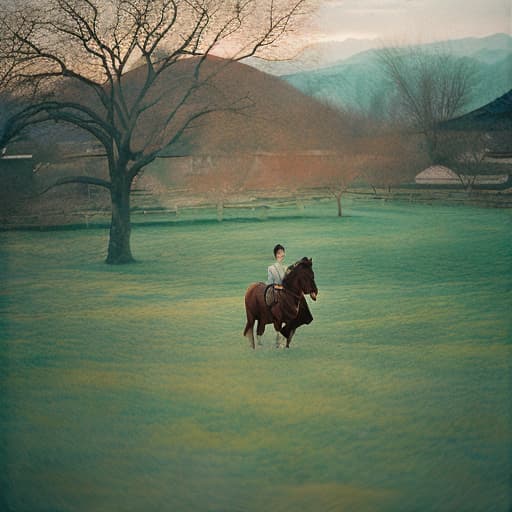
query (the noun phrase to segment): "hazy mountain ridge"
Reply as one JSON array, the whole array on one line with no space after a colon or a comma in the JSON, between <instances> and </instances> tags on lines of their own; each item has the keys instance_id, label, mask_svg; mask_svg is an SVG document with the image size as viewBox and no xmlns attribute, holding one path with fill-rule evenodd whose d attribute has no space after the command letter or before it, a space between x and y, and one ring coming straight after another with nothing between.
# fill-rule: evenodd
<instances>
[{"instance_id":1,"label":"hazy mountain ridge","mask_svg":"<svg viewBox=\"0 0 512 512\"><path fill-rule=\"evenodd\" d=\"M386 95L390 92L390 87L376 57L378 49L371 49L352 56L334 65L313 70L281 76L295 87L309 95L343 108L365 110L379 107L374 103L384 103ZM473 100L468 107L468 111L481 106L501 95L512 87L512 37L505 34L496 34L485 38L470 38L419 45L415 45L430 51L450 53L455 56L469 59L475 67L477 74L477 83Z\"/></svg>"},{"instance_id":2,"label":"hazy mountain ridge","mask_svg":"<svg viewBox=\"0 0 512 512\"><path fill-rule=\"evenodd\" d=\"M353 58L357 59L364 54L385 47L405 44L399 41L395 42L378 39L359 39L349 38L342 41L330 41L311 44L304 48L302 52L290 60L266 61L254 57L248 58L244 62L265 72L279 76L289 75L302 72L308 72L338 65L344 63ZM501 51L501 58L512 51L512 37L503 32L483 37L473 37L425 43L416 43L410 42L411 46L420 46L433 48L437 47L443 50L459 55L472 56L484 48L492 53L494 60ZM490 58L483 54L482 59Z\"/></svg>"},{"instance_id":3,"label":"hazy mountain ridge","mask_svg":"<svg viewBox=\"0 0 512 512\"><path fill-rule=\"evenodd\" d=\"M245 59L244 62L249 65L267 73L279 76L313 70L334 65L345 59L370 49L380 47L381 43L377 39L373 40L369 39L355 39L351 38L343 41L323 42L309 45L305 48L296 56L288 60L268 61L253 57Z\"/></svg>"}]
</instances>

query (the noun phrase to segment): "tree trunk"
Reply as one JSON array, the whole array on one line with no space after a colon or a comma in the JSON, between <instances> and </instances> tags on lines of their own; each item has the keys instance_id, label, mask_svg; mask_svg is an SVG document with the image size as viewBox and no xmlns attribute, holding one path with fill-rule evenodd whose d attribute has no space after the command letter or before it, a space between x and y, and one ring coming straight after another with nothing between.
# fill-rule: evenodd
<instances>
[{"instance_id":1,"label":"tree trunk","mask_svg":"<svg viewBox=\"0 0 512 512\"><path fill-rule=\"evenodd\" d=\"M427 154L430 160L431 165L435 165L439 160L438 155L438 146L437 135L435 131L427 130L425 132Z\"/></svg>"},{"instance_id":2,"label":"tree trunk","mask_svg":"<svg viewBox=\"0 0 512 512\"><path fill-rule=\"evenodd\" d=\"M111 264L122 264L129 263L134 261L131 251L130 244L131 226L130 215L130 183L120 179L121 183L113 182L111 190L112 214L108 252L106 263Z\"/></svg>"},{"instance_id":3,"label":"tree trunk","mask_svg":"<svg viewBox=\"0 0 512 512\"><path fill-rule=\"evenodd\" d=\"M342 208L341 201L342 195L341 193L337 193L336 196L338 211L337 217L342 217Z\"/></svg>"},{"instance_id":4,"label":"tree trunk","mask_svg":"<svg viewBox=\"0 0 512 512\"><path fill-rule=\"evenodd\" d=\"M217 220L218 222L222 222L223 221L224 207L224 203L222 199L219 199L217 202Z\"/></svg>"}]
</instances>

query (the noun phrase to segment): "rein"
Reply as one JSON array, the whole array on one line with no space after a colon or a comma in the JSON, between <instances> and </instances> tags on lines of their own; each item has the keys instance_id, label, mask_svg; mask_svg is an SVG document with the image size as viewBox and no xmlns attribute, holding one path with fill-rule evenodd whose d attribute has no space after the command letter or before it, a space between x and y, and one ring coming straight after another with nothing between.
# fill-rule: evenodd
<instances>
[{"instance_id":1,"label":"rein","mask_svg":"<svg viewBox=\"0 0 512 512\"><path fill-rule=\"evenodd\" d=\"M286 287L283 286L283 290L287 293L291 295L298 300L299 300L304 296L304 292L300 292L300 294L297 294L290 289Z\"/></svg>"},{"instance_id":2,"label":"rein","mask_svg":"<svg viewBox=\"0 0 512 512\"><path fill-rule=\"evenodd\" d=\"M287 272L282 282L282 284L284 291L300 303L308 292L302 289L300 285L300 276L296 276L294 272L300 272L302 265L309 267L312 265L312 260L304 257L288 268ZM294 290L292 290L290 286L300 289L298 293ZM314 288L317 288L313 280L312 283ZM316 292L315 293L315 301L316 299ZM304 271L308 271L305 268ZM312 275L311 279L314 279Z\"/></svg>"},{"instance_id":3,"label":"rein","mask_svg":"<svg viewBox=\"0 0 512 512\"><path fill-rule=\"evenodd\" d=\"M289 280L289 275L286 275L284 280L283 281L282 285L284 290L293 297L297 300L299 301L304 297L304 293L301 289L300 293L297 293L289 288L286 283L284 282ZM301 262L296 262L290 269L291 273L299 267L300 263Z\"/></svg>"}]
</instances>

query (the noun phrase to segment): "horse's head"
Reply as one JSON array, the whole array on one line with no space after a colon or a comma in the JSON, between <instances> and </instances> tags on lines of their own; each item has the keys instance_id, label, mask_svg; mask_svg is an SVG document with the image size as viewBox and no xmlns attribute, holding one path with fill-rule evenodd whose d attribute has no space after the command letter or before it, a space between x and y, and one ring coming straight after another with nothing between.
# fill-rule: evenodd
<instances>
[{"instance_id":1,"label":"horse's head","mask_svg":"<svg viewBox=\"0 0 512 512\"><path fill-rule=\"evenodd\" d=\"M289 267L286 275L283 281L284 286L289 286L306 295L310 295L313 300L316 300L318 292L314 277L311 258L304 257Z\"/></svg>"}]
</instances>

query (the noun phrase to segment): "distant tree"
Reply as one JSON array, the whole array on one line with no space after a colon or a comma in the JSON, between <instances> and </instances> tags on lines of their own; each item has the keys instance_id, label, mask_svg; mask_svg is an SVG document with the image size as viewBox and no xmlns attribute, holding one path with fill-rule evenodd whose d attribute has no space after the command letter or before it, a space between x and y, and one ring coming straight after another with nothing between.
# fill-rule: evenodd
<instances>
[{"instance_id":1,"label":"distant tree","mask_svg":"<svg viewBox=\"0 0 512 512\"><path fill-rule=\"evenodd\" d=\"M440 137L439 148L439 163L446 167L450 168L457 176L465 190L471 194L474 185L478 175L488 174L493 172L493 167L485 163L485 159L489 142L489 136L484 132L476 130L448 131L444 130Z\"/></svg>"},{"instance_id":2,"label":"distant tree","mask_svg":"<svg viewBox=\"0 0 512 512\"><path fill-rule=\"evenodd\" d=\"M351 155L352 163L351 168L357 169L357 178L371 186L376 194L378 188L385 188L389 194L392 187L405 182L410 182L418 172L428 164L428 160L423 149L418 136L410 133L397 123L386 122L368 112L351 110L342 110L342 114L351 135L344 143L344 154Z\"/></svg>"},{"instance_id":3,"label":"distant tree","mask_svg":"<svg viewBox=\"0 0 512 512\"><path fill-rule=\"evenodd\" d=\"M349 187L360 174L368 157L363 154L349 153L345 153L330 158L322 168L319 178L319 184L326 187L329 193L336 199L337 209L337 216L342 218L342 197L347 191Z\"/></svg>"},{"instance_id":4,"label":"distant tree","mask_svg":"<svg viewBox=\"0 0 512 512\"><path fill-rule=\"evenodd\" d=\"M224 214L224 207L227 200L232 196L244 192L248 174L248 168L246 158L242 155L233 154L228 156L196 156L193 160L193 172L187 178L187 183L193 191L198 192L202 194L215 203L217 210L217 220L222 222Z\"/></svg>"},{"instance_id":5,"label":"distant tree","mask_svg":"<svg viewBox=\"0 0 512 512\"><path fill-rule=\"evenodd\" d=\"M365 146L367 157L359 176L374 189L375 194L378 188L385 188L389 194L392 188L403 183L412 182L417 173L428 165L428 158L422 148L417 136L401 132L395 128L383 128L380 132L361 139L361 143Z\"/></svg>"},{"instance_id":6,"label":"distant tree","mask_svg":"<svg viewBox=\"0 0 512 512\"><path fill-rule=\"evenodd\" d=\"M49 0L41 4L28 0L4 0L0 23L0 87L2 92L16 95L20 102L18 110L7 119L0 134L1 147L30 127L50 121L69 123L82 129L104 147L108 162L109 178L103 179L86 176L71 176L60 179L54 184L83 183L104 187L110 192L112 213L107 263L115 264L133 261L130 243L130 191L133 180L158 154L162 148L174 144L200 119L212 112L222 110L239 111L244 105L243 98L228 99L223 103L204 102L205 93L219 69L234 61L255 55L271 57L286 34L293 30L304 13L309 0ZM214 52L225 59L216 66L207 66ZM185 62L192 62L191 71L183 76Z\"/></svg>"},{"instance_id":7,"label":"distant tree","mask_svg":"<svg viewBox=\"0 0 512 512\"><path fill-rule=\"evenodd\" d=\"M225 173L225 179L233 175L230 193L251 190L259 194L263 191L270 196L295 200L299 212L304 209L304 199L312 194L323 193L327 192L337 199L339 217L342 215L341 198L357 175L365 155L357 155L353 153L323 149L307 149L302 151L296 150L255 155L243 162L237 168ZM217 186L223 186L223 177Z\"/></svg>"},{"instance_id":8,"label":"distant tree","mask_svg":"<svg viewBox=\"0 0 512 512\"><path fill-rule=\"evenodd\" d=\"M312 151L296 151L284 152L278 155L271 157L270 174L267 178L263 188L277 190L280 194L288 196L294 199L299 212L304 211L304 193L317 186L319 162L322 159L316 155L314 150Z\"/></svg>"},{"instance_id":9,"label":"distant tree","mask_svg":"<svg viewBox=\"0 0 512 512\"><path fill-rule=\"evenodd\" d=\"M320 151L294 156L293 172L287 176L288 188L297 199L298 205L300 205L299 199L301 192L310 192L315 189L326 192L336 199L338 216L342 217L342 197L359 173L366 158L365 154L358 154L353 151L347 150L343 151Z\"/></svg>"},{"instance_id":10,"label":"distant tree","mask_svg":"<svg viewBox=\"0 0 512 512\"><path fill-rule=\"evenodd\" d=\"M424 136L428 155L431 163L439 163L439 124L462 113L470 103L477 78L477 72L470 60L443 53L429 51L416 47L391 47L381 49L378 53L379 61L395 91L395 116L412 129Z\"/></svg>"}]
</instances>

